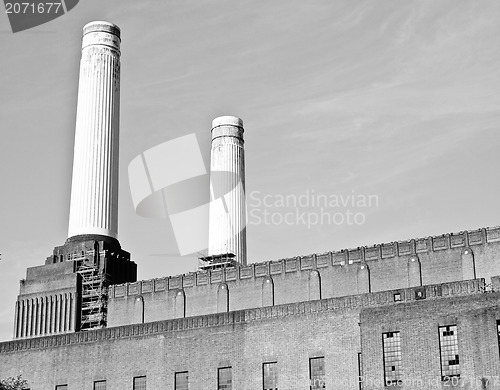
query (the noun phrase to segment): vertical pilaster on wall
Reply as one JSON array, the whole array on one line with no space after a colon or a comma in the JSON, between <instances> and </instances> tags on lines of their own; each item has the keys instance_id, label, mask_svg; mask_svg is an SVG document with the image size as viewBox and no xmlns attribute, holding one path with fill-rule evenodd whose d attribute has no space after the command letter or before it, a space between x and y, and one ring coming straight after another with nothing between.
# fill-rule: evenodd
<instances>
[{"instance_id":1,"label":"vertical pilaster on wall","mask_svg":"<svg viewBox=\"0 0 500 390\"><path fill-rule=\"evenodd\" d=\"M20 302L16 301L15 308L15 315L14 328L13 337L16 338L18 337L18 332L19 314L19 303Z\"/></svg>"},{"instance_id":2,"label":"vertical pilaster on wall","mask_svg":"<svg viewBox=\"0 0 500 390\"><path fill-rule=\"evenodd\" d=\"M408 274L408 287L417 287L422 285L421 264L419 259L417 255L412 255L408 260L407 266Z\"/></svg>"},{"instance_id":3,"label":"vertical pilaster on wall","mask_svg":"<svg viewBox=\"0 0 500 390\"><path fill-rule=\"evenodd\" d=\"M469 247L465 247L462 251L461 255L462 273L462 279L465 280L476 279L475 260L473 251Z\"/></svg>"},{"instance_id":4,"label":"vertical pilaster on wall","mask_svg":"<svg viewBox=\"0 0 500 390\"><path fill-rule=\"evenodd\" d=\"M56 305L56 301L55 296L51 296L50 299L50 320L49 333L54 333L55 331L55 319Z\"/></svg>"},{"instance_id":5,"label":"vertical pilaster on wall","mask_svg":"<svg viewBox=\"0 0 500 390\"><path fill-rule=\"evenodd\" d=\"M59 332L63 332L65 324L64 325L65 313L65 294L61 294L60 297L60 303L61 307L60 316L60 321Z\"/></svg>"},{"instance_id":6,"label":"vertical pilaster on wall","mask_svg":"<svg viewBox=\"0 0 500 390\"><path fill-rule=\"evenodd\" d=\"M34 334L35 336L39 335L40 327L39 329L40 323L40 302L39 298L36 298L35 301L35 311L34 330Z\"/></svg>"},{"instance_id":7,"label":"vertical pilaster on wall","mask_svg":"<svg viewBox=\"0 0 500 390\"><path fill-rule=\"evenodd\" d=\"M71 321L71 330L74 331L78 331L77 326L77 321L79 321L78 315L79 311L79 308L77 302L79 302L80 298L78 293L73 293L72 296L73 296L72 303L72 309L71 314L72 312Z\"/></svg>"},{"instance_id":8,"label":"vertical pilaster on wall","mask_svg":"<svg viewBox=\"0 0 500 390\"><path fill-rule=\"evenodd\" d=\"M142 296L137 296L134 300L133 319L133 323L135 324L140 323L144 323L144 300Z\"/></svg>"},{"instance_id":9,"label":"vertical pilaster on wall","mask_svg":"<svg viewBox=\"0 0 500 390\"><path fill-rule=\"evenodd\" d=\"M269 276L268 276L263 279L262 290L262 305L263 307L268 306L274 306L274 284L273 279Z\"/></svg>"},{"instance_id":10,"label":"vertical pilaster on wall","mask_svg":"<svg viewBox=\"0 0 500 390\"><path fill-rule=\"evenodd\" d=\"M40 297L39 300L39 311L38 330L38 334L43 335L44 335L44 319L45 301L44 297Z\"/></svg>"},{"instance_id":11,"label":"vertical pilaster on wall","mask_svg":"<svg viewBox=\"0 0 500 390\"><path fill-rule=\"evenodd\" d=\"M36 331L36 324L37 316L36 318L37 310L37 300L35 297L31 302L32 308L31 315L31 319L30 336L34 336Z\"/></svg>"},{"instance_id":12,"label":"vertical pilaster on wall","mask_svg":"<svg viewBox=\"0 0 500 390\"><path fill-rule=\"evenodd\" d=\"M44 335L45 333L45 319L46 297L41 297L40 300L40 312L39 329L39 333L40 335Z\"/></svg>"},{"instance_id":13,"label":"vertical pilaster on wall","mask_svg":"<svg viewBox=\"0 0 500 390\"><path fill-rule=\"evenodd\" d=\"M185 316L185 294L183 290L178 290L176 293L174 300L174 318L184 318Z\"/></svg>"},{"instance_id":14,"label":"vertical pilaster on wall","mask_svg":"<svg viewBox=\"0 0 500 390\"><path fill-rule=\"evenodd\" d=\"M70 303L70 294L65 294L65 304L64 327L64 331L68 332L70 327L69 325L69 321Z\"/></svg>"},{"instance_id":15,"label":"vertical pilaster on wall","mask_svg":"<svg viewBox=\"0 0 500 390\"><path fill-rule=\"evenodd\" d=\"M61 318L62 304L62 300L61 295L57 295L56 298L57 303L56 322L56 327L55 331L56 333L60 332L61 324Z\"/></svg>"},{"instance_id":16,"label":"vertical pilaster on wall","mask_svg":"<svg viewBox=\"0 0 500 390\"><path fill-rule=\"evenodd\" d=\"M26 336L31 336L32 325L33 305L32 299L29 299L28 302L28 319Z\"/></svg>"},{"instance_id":17,"label":"vertical pilaster on wall","mask_svg":"<svg viewBox=\"0 0 500 390\"><path fill-rule=\"evenodd\" d=\"M48 334L50 333L51 319L51 299L49 295L47 298L46 296L46 308L45 333Z\"/></svg>"},{"instance_id":18,"label":"vertical pilaster on wall","mask_svg":"<svg viewBox=\"0 0 500 390\"><path fill-rule=\"evenodd\" d=\"M54 332L57 333L60 331L60 320L61 304L61 300L60 295L56 295L55 300L56 304L55 317L55 325Z\"/></svg>"},{"instance_id":19,"label":"vertical pilaster on wall","mask_svg":"<svg viewBox=\"0 0 500 390\"><path fill-rule=\"evenodd\" d=\"M74 306L73 293L70 293L68 297L69 302L68 303L68 331L74 331L73 324L74 310Z\"/></svg>"},{"instance_id":20,"label":"vertical pilaster on wall","mask_svg":"<svg viewBox=\"0 0 500 390\"><path fill-rule=\"evenodd\" d=\"M370 275L368 265L365 263L361 263L358 265L357 274L357 286L358 294L362 294L371 292Z\"/></svg>"},{"instance_id":21,"label":"vertical pilaster on wall","mask_svg":"<svg viewBox=\"0 0 500 390\"><path fill-rule=\"evenodd\" d=\"M217 312L219 313L228 312L229 310L229 294L228 287L226 283L222 283L218 285L217 298Z\"/></svg>"},{"instance_id":22,"label":"vertical pilaster on wall","mask_svg":"<svg viewBox=\"0 0 500 390\"><path fill-rule=\"evenodd\" d=\"M64 294L64 319L63 317L64 329L63 329L66 333L69 329L68 315L69 309L69 294L65 293L67 294Z\"/></svg>"},{"instance_id":23,"label":"vertical pilaster on wall","mask_svg":"<svg viewBox=\"0 0 500 390\"><path fill-rule=\"evenodd\" d=\"M316 270L312 270L309 274L309 300L317 300L321 299L321 280L319 272Z\"/></svg>"},{"instance_id":24,"label":"vertical pilaster on wall","mask_svg":"<svg viewBox=\"0 0 500 390\"><path fill-rule=\"evenodd\" d=\"M24 304L23 301L19 301L19 310L17 326L16 330L17 334L17 338L21 337L22 333L23 321L24 308Z\"/></svg>"},{"instance_id":25,"label":"vertical pilaster on wall","mask_svg":"<svg viewBox=\"0 0 500 390\"><path fill-rule=\"evenodd\" d=\"M47 316L47 297L43 297L42 300L42 309L41 328L41 334L44 334L44 336L47 332L46 324Z\"/></svg>"},{"instance_id":26,"label":"vertical pilaster on wall","mask_svg":"<svg viewBox=\"0 0 500 390\"><path fill-rule=\"evenodd\" d=\"M72 293L68 293L67 313L66 320L67 325L67 329L68 331L72 331L71 325L72 311Z\"/></svg>"},{"instance_id":27,"label":"vertical pilaster on wall","mask_svg":"<svg viewBox=\"0 0 500 390\"><path fill-rule=\"evenodd\" d=\"M23 313L22 322L21 327L22 325L21 333L20 337L25 337L27 332L27 318L28 306L28 302L27 300L23 300Z\"/></svg>"},{"instance_id":28,"label":"vertical pilaster on wall","mask_svg":"<svg viewBox=\"0 0 500 390\"><path fill-rule=\"evenodd\" d=\"M64 332L65 330L65 323L66 305L66 294L61 294L61 304L60 323L60 332Z\"/></svg>"},{"instance_id":29,"label":"vertical pilaster on wall","mask_svg":"<svg viewBox=\"0 0 500 390\"><path fill-rule=\"evenodd\" d=\"M48 334L48 327L50 322L49 313L49 308L50 302L49 297L45 296L44 299L44 309L42 325L42 330L44 335Z\"/></svg>"}]
</instances>

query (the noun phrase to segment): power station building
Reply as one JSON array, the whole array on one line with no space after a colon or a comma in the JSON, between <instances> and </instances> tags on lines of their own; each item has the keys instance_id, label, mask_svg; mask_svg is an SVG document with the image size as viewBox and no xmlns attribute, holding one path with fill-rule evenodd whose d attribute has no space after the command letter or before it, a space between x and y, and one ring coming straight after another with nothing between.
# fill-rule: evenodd
<instances>
[{"instance_id":1,"label":"power station building","mask_svg":"<svg viewBox=\"0 0 500 390\"><path fill-rule=\"evenodd\" d=\"M43 265L28 269L15 305L14 340L0 343L0 379L22 374L32 390L145 390L294 390L311 389L370 390L391 388L406 389L500 389L500 226L259 263L247 264L244 191L233 191L245 187L243 138L243 122L238 117L217 117L212 124L212 172L231 172L211 181L211 191L228 195L223 206L211 205L208 253L198 271L182 275L137 281L137 267L117 239L117 213L120 61L120 28L104 21L86 24L83 33L68 239L56 248Z\"/></svg>"}]
</instances>

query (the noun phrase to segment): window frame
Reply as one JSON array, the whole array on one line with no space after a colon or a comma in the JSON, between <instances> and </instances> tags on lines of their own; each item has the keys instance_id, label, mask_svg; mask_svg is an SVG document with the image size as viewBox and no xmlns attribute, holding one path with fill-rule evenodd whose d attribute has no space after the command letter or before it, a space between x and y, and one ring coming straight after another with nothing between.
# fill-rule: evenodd
<instances>
[{"instance_id":1,"label":"window frame","mask_svg":"<svg viewBox=\"0 0 500 390\"><path fill-rule=\"evenodd\" d=\"M383 364L384 386L387 387L392 387L401 385L403 380L402 359L401 331L382 332L382 348ZM389 367L395 368L390 372L395 372L394 379L389 379L387 368ZM389 344L384 341L393 338L397 334L397 340ZM390 356L393 358L389 360Z\"/></svg>"},{"instance_id":2,"label":"window frame","mask_svg":"<svg viewBox=\"0 0 500 390\"><path fill-rule=\"evenodd\" d=\"M147 377L148 376L144 375L133 376L133 383L132 381L133 386L133 390L143 390L141 389L137 389L136 386L136 380L144 378L145 388L146 390L147 388Z\"/></svg>"},{"instance_id":3,"label":"window frame","mask_svg":"<svg viewBox=\"0 0 500 390\"><path fill-rule=\"evenodd\" d=\"M178 389L177 376L179 374L186 374L187 378L187 389L189 389L189 371L187 370L183 370L185 371L178 371L174 372L174 390L180 390Z\"/></svg>"},{"instance_id":4,"label":"window frame","mask_svg":"<svg viewBox=\"0 0 500 390\"><path fill-rule=\"evenodd\" d=\"M107 385L106 380L98 380L93 382L93 390L99 390L101 389L96 389L96 385L100 384L104 384L104 389L108 388L107 387Z\"/></svg>"},{"instance_id":5,"label":"window frame","mask_svg":"<svg viewBox=\"0 0 500 390\"><path fill-rule=\"evenodd\" d=\"M326 389L326 380L325 356L316 356L314 357L310 357L309 360L309 374L310 390L322 389ZM321 359L323 363L323 369L322 378L319 380L321 381L318 386L315 386L314 382L313 382L312 361L316 361Z\"/></svg>"},{"instance_id":6,"label":"window frame","mask_svg":"<svg viewBox=\"0 0 500 390\"><path fill-rule=\"evenodd\" d=\"M441 381L446 382L453 378L460 378L461 376L460 356L459 349L458 330L458 326L456 324L452 325L438 326L439 353L440 357L440 365ZM456 362L452 366L458 366L457 371L459 372L445 375L443 369L445 365L443 358L450 357L446 353L450 348L443 349L445 347L449 347L453 347L450 349L456 349L457 354L455 356ZM443 345L443 337L449 337L451 336L456 336L451 340L454 340L456 345L454 347L450 344ZM452 331L450 328L453 328L455 333L445 335L444 333L448 333ZM441 329L447 329L443 332L443 336L441 333ZM447 360L450 362L455 360Z\"/></svg>"},{"instance_id":7,"label":"window frame","mask_svg":"<svg viewBox=\"0 0 500 390\"><path fill-rule=\"evenodd\" d=\"M265 390L278 390L278 365L277 361L272 361L268 362L263 362L262 365L262 389ZM275 371L275 387L271 388L267 388L265 387L266 381L265 372L266 374L265 367L267 365L274 365Z\"/></svg>"},{"instance_id":8,"label":"window frame","mask_svg":"<svg viewBox=\"0 0 500 390\"><path fill-rule=\"evenodd\" d=\"M222 370L226 370L229 369L230 371L231 385L230 390L234 389L233 388L233 381L232 370L232 366L226 366L222 367L218 367L217 374L217 389L220 390L224 390L226 389L221 389L221 385L220 381L221 379L221 375L220 375Z\"/></svg>"}]
</instances>

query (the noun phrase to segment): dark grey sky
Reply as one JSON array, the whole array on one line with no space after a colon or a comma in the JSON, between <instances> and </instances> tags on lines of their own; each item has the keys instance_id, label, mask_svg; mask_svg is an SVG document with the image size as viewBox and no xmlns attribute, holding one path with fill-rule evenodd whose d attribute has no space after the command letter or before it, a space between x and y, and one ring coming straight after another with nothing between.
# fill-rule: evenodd
<instances>
[{"instance_id":1,"label":"dark grey sky","mask_svg":"<svg viewBox=\"0 0 500 390\"><path fill-rule=\"evenodd\" d=\"M3 136L0 145L0 285L2 296L0 307L0 340L12 337L14 301L27 266L41 265L54 247L65 242L67 230L81 32L83 25L92 20L109 20L122 27L122 66L119 239L139 266L139 278L146 279L195 270L196 257L179 257L169 221L139 218L133 210L126 169L132 158L157 144L195 132L207 160L210 147L211 119L221 115L239 115L245 122L247 193L249 198L248 259L253 262L496 225L500 219L498 168L500 164L500 49L500 3L496 1L293 1L160 1L84 0L67 15L26 32L11 34L6 15L0 18L0 116ZM311 193L328 197L376 195L377 202L369 207L328 205L322 212L344 216L349 212L362 214L362 223L320 223L309 226L298 216L279 223L288 213L303 212L321 215L318 206L293 208L279 205L280 197L312 199ZM275 217L268 225L262 220L265 210Z\"/></svg>"}]
</instances>

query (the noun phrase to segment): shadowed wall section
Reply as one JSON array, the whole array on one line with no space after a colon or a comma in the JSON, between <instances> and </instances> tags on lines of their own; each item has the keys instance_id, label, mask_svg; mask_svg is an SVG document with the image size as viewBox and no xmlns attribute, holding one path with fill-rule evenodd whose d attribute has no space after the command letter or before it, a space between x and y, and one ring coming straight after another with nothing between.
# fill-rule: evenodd
<instances>
[{"instance_id":1,"label":"shadowed wall section","mask_svg":"<svg viewBox=\"0 0 500 390\"><path fill-rule=\"evenodd\" d=\"M368 293L371 291L370 284L370 272L367 264L366 263L362 263L358 265L357 274L357 293L359 294L363 294Z\"/></svg>"},{"instance_id":2,"label":"shadowed wall section","mask_svg":"<svg viewBox=\"0 0 500 390\"><path fill-rule=\"evenodd\" d=\"M185 294L183 290L178 290L175 296L174 309L174 318L184 318L186 313L185 306L185 300L186 302Z\"/></svg>"},{"instance_id":3,"label":"shadowed wall section","mask_svg":"<svg viewBox=\"0 0 500 390\"><path fill-rule=\"evenodd\" d=\"M321 280L319 272L316 270L312 270L309 275L309 300L316 300L321 299Z\"/></svg>"},{"instance_id":4,"label":"shadowed wall section","mask_svg":"<svg viewBox=\"0 0 500 390\"><path fill-rule=\"evenodd\" d=\"M475 264L474 259L474 254L471 248L467 247L462 250L462 254L461 258L462 262L462 275L463 279L474 279L476 276Z\"/></svg>"},{"instance_id":5,"label":"shadowed wall section","mask_svg":"<svg viewBox=\"0 0 500 390\"><path fill-rule=\"evenodd\" d=\"M137 296L134 301L134 313L133 317L134 319L134 323L144 323L144 300L142 296Z\"/></svg>"},{"instance_id":6,"label":"shadowed wall section","mask_svg":"<svg viewBox=\"0 0 500 390\"><path fill-rule=\"evenodd\" d=\"M269 276L268 276L263 279L262 290L262 305L263 307L268 306L273 306L274 304L274 286L273 279Z\"/></svg>"},{"instance_id":7,"label":"shadowed wall section","mask_svg":"<svg viewBox=\"0 0 500 390\"><path fill-rule=\"evenodd\" d=\"M217 311L218 313L227 312L229 311L229 294L228 287L226 283L223 283L219 285L217 295Z\"/></svg>"},{"instance_id":8,"label":"shadowed wall section","mask_svg":"<svg viewBox=\"0 0 500 390\"><path fill-rule=\"evenodd\" d=\"M422 284L421 265L418 256L414 255L409 258L408 263L408 287L412 287L421 286Z\"/></svg>"}]
</instances>

